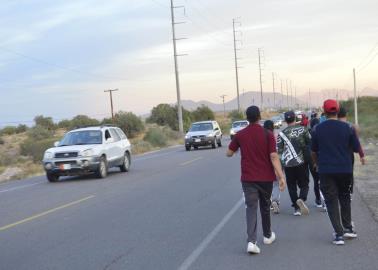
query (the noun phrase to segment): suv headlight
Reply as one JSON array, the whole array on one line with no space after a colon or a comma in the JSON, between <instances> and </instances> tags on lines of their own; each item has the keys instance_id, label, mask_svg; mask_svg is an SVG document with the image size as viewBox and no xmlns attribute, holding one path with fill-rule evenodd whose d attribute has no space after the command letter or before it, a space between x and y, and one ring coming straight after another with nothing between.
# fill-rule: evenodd
<instances>
[{"instance_id":1,"label":"suv headlight","mask_svg":"<svg viewBox=\"0 0 378 270\"><path fill-rule=\"evenodd\" d=\"M210 133L206 136L210 137L214 137L216 135L214 133Z\"/></svg>"},{"instance_id":2,"label":"suv headlight","mask_svg":"<svg viewBox=\"0 0 378 270\"><path fill-rule=\"evenodd\" d=\"M192 137L189 135L185 135L185 139L190 139Z\"/></svg>"},{"instance_id":3,"label":"suv headlight","mask_svg":"<svg viewBox=\"0 0 378 270\"><path fill-rule=\"evenodd\" d=\"M231 135L235 135L235 133L234 129L231 129L230 132Z\"/></svg>"},{"instance_id":4,"label":"suv headlight","mask_svg":"<svg viewBox=\"0 0 378 270\"><path fill-rule=\"evenodd\" d=\"M94 155L93 154L93 150L92 149L88 149L86 150L85 150L81 152L81 156L86 157Z\"/></svg>"},{"instance_id":5,"label":"suv headlight","mask_svg":"<svg viewBox=\"0 0 378 270\"><path fill-rule=\"evenodd\" d=\"M54 155L53 154L52 152L45 152L44 155L43 159L52 159Z\"/></svg>"}]
</instances>

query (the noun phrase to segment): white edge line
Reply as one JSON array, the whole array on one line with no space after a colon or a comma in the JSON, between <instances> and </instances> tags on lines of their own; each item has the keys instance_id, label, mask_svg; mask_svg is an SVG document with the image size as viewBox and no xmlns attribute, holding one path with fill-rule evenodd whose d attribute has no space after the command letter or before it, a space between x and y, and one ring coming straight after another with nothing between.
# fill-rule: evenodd
<instances>
[{"instance_id":1,"label":"white edge line","mask_svg":"<svg viewBox=\"0 0 378 270\"><path fill-rule=\"evenodd\" d=\"M39 182L31 184L26 185L18 186L15 187L2 190L0 190L0 193L3 193L11 191L20 189L29 187L37 185L44 183L46 182L44 180L43 182Z\"/></svg>"},{"instance_id":2,"label":"white edge line","mask_svg":"<svg viewBox=\"0 0 378 270\"><path fill-rule=\"evenodd\" d=\"M206 237L197 247L185 260L179 267L178 270L188 270L191 266L198 258L213 240L226 224L241 206L244 202L244 198L241 198L233 207L224 217L220 222Z\"/></svg>"}]
</instances>

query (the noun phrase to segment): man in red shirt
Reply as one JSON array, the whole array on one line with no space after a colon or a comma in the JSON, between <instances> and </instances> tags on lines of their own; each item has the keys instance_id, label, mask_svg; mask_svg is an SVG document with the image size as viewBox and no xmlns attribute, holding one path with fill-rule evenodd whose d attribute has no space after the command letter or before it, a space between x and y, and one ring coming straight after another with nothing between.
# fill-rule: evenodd
<instances>
[{"instance_id":1,"label":"man in red shirt","mask_svg":"<svg viewBox=\"0 0 378 270\"><path fill-rule=\"evenodd\" d=\"M236 134L229 146L227 153L227 157L232 157L240 147L241 155L241 181L245 199L246 209L247 231L248 239L247 252L251 254L257 254L261 252L257 244L257 208L259 204L264 237L263 241L265 245L273 243L276 237L274 232L271 231L270 208L273 183L278 178L280 190L283 191L286 184L281 165L276 149L276 142L273 133L264 129L258 122L261 118L258 106L252 106L247 109L246 114L250 125Z\"/></svg>"}]
</instances>

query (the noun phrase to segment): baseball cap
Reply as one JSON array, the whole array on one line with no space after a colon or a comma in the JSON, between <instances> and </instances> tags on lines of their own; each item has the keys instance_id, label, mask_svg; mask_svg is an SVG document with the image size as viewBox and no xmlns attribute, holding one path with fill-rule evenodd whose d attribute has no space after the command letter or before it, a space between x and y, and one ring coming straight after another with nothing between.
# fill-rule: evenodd
<instances>
[{"instance_id":1,"label":"baseball cap","mask_svg":"<svg viewBox=\"0 0 378 270\"><path fill-rule=\"evenodd\" d=\"M324 101L323 108L326 113L335 113L339 112L339 108L340 108L338 103L337 101L332 99L329 99Z\"/></svg>"},{"instance_id":2,"label":"baseball cap","mask_svg":"<svg viewBox=\"0 0 378 270\"><path fill-rule=\"evenodd\" d=\"M290 122L296 119L294 118L296 117L294 111L288 111L287 113L286 111L284 115L285 121L289 121Z\"/></svg>"}]
</instances>

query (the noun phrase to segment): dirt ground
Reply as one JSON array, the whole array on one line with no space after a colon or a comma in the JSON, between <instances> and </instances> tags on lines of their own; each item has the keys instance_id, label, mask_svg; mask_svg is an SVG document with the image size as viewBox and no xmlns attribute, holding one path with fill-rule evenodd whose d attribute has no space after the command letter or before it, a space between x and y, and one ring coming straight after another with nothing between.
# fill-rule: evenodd
<instances>
[{"instance_id":1,"label":"dirt ground","mask_svg":"<svg viewBox=\"0 0 378 270\"><path fill-rule=\"evenodd\" d=\"M355 179L355 184L363 199L368 206L371 211L375 219L378 223L378 141L373 141L371 140L364 143L363 149L364 149L367 161L367 164L363 166L360 164L358 155L356 155L355 172L354 171Z\"/></svg>"}]
</instances>

